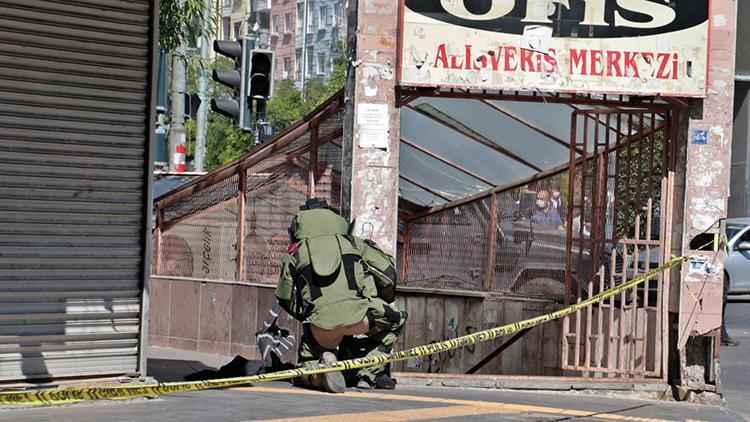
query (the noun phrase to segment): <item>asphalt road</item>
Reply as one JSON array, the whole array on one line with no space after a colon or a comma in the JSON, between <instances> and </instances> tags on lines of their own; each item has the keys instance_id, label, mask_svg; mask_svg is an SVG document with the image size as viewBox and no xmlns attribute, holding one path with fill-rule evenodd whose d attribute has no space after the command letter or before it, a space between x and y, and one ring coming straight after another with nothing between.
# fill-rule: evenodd
<instances>
[{"instance_id":1,"label":"asphalt road","mask_svg":"<svg viewBox=\"0 0 750 422\"><path fill-rule=\"evenodd\" d=\"M350 419L358 421L422 420L535 421L591 420L675 420L732 421L750 419L750 301L729 304L728 325L731 335L742 342L741 346L722 348L722 376L724 392L730 409L673 402L661 402L618 398L605 395L508 391L450 388L402 386L391 392L364 392L352 390L342 395L333 395L294 388L289 383L273 383L235 389L182 393L151 400L143 399L125 402L102 402L50 408L0 410L0 421L68 421L75 422L98 421L158 421L169 420L192 421L224 421L277 420L338 421ZM180 379L184 374L226 363L226 358L213 355L186 355L182 352L168 349L150 351L149 371L164 381Z\"/></svg>"},{"instance_id":2,"label":"asphalt road","mask_svg":"<svg viewBox=\"0 0 750 422\"><path fill-rule=\"evenodd\" d=\"M750 298L737 299L731 299L727 309L727 327L730 335L742 343L737 347L722 347L721 352L722 387L730 408L734 410L750 420Z\"/></svg>"}]
</instances>

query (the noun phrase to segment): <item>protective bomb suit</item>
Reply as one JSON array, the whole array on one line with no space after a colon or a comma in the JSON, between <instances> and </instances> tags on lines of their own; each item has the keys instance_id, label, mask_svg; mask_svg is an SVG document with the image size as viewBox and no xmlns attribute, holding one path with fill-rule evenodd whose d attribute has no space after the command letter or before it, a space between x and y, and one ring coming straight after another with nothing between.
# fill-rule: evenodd
<instances>
[{"instance_id":1,"label":"protective bomb suit","mask_svg":"<svg viewBox=\"0 0 750 422\"><path fill-rule=\"evenodd\" d=\"M316 208L312 199L294 218L289 229L293 244L284 257L282 269L276 292L279 303L291 315L303 323L304 330L299 349L299 364L303 366L319 362L335 363L337 350L342 341L356 335L366 335L368 345L365 351L368 357L390 352L406 320L407 314L388 304L394 300L396 274L393 257L382 252L373 242L361 239L350 234L350 227L344 219L326 208ZM357 387L393 388L394 384L386 372L388 366L384 364L359 370L356 374ZM341 372L308 377L303 381L307 386L322 387L330 392L342 392L345 387Z\"/></svg>"}]
</instances>

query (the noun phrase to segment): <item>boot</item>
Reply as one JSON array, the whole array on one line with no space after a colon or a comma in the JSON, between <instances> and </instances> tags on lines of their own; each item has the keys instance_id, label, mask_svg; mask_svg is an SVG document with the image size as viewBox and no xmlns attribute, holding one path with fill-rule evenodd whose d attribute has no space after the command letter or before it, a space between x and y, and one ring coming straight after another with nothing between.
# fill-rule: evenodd
<instances>
[{"instance_id":1,"label":"boot","mask_svg":"<svg viewBox=\"0 0 750 422\"><path fill-rule=\"evenodd\" d=\"M721 340L721 345L724 346L735 347L740 345L740 342L732 338L727 335L726 337L722 337Z\"/></svg>"},{"instance_id":2,"label":"boot","mask_svg":"<svg viewBox=\"0 0 750 422\"><path fill-rule=\"evenodd\" d=\"M336 371L320 374L316 374L315 376L319 377L321 386L329 393L343 393L346 388L346 383L343 375L341 371ZM329 365L334 365L338 362L335 354L331 352L324 352L321 357L321 363Z\"/></svg>"}]
</instances>

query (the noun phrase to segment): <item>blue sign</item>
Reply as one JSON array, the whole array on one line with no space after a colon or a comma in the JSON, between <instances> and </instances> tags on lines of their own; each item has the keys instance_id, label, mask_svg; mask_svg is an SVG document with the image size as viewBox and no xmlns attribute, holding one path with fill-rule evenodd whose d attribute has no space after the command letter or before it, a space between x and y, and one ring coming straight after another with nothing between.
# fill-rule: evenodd
<instances>
[{"instance_id":1,"label":"blue sign","mask_svg":"<svg viewBox=\"0 0 750 422\"><path fill-rule=\"evenodd\" d=\"M692 130L691 132L690 141L692 144L696 144L705 145L708 143L708 131L706 130Z\"/></svg>"}]
</instances>

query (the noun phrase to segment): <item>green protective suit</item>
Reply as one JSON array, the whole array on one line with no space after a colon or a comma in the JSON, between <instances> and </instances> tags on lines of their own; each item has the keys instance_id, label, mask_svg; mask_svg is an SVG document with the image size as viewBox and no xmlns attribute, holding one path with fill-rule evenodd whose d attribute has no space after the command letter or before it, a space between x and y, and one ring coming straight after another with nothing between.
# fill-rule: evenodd
<instances>
[{"instance_id":1,"label":"green protective suit","mask_svg":"<svg viewBox=\"0 0 750 422\"><path fill-rule=\"evenodd\" d=\"M308 323L327 330L349 326L361 322L367 315L370 329L367 334L370 345L365 356L372 356L390 351L406 319L406 313L397 311L390 303L394 298L396 279L395 263L393 257L384 253L373 242L364 240L349 234L349 226L343 218L328 209L314 209L299 212L292 221L290 232L294 242L284 257L280 278L276 288L276 295L282 307L291 315L305 324L304 334L300 342L299 357L300 364L317 361L324 350L311 335ZM382 366L360 370L356 376L371 381L387 368Z\"/></svg>"}]
</instances>

